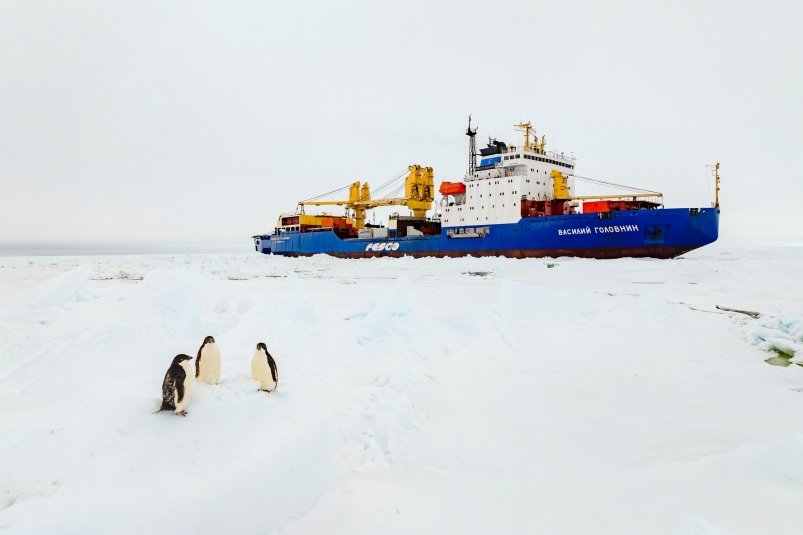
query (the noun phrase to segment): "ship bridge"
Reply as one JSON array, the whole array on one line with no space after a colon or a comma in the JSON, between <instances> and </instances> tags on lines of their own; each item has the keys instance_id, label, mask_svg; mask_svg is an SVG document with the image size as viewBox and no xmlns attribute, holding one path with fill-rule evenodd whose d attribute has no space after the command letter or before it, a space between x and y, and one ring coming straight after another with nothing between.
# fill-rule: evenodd
<instances>
[{"instance_id":1,"label":"ship bridge","mask_svg":"<svg viewBox=\"0 0 803 535\"><path fill-rule=\"evenodd\" d=\"M514 126L525 135L523 142L519 147L490 138L486 148L481 148L479 165L472 165L476 160L470 163L465 179L466 195L446 203L442 210L442 223L444 227L455 226L512 223L519 221L522 216L522 200L550 201L555 199L555 183L553 171L567 176L573 173L576 160L574 156L546 149L546 136L538 137L530 122ZM567 189L565 196L570 198L574 192L574 181L568 178L565 185Z\"/></svg>"}]
</instances>

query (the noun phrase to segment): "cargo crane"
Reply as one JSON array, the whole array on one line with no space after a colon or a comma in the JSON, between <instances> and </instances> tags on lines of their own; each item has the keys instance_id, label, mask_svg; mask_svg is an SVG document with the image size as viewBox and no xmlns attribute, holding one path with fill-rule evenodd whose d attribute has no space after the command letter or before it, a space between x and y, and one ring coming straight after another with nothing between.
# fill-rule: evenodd
<instances>
[{"instance_id":1,"label":"cargo crane","mask_svg":"<svg viewBox=\"0 0 803 535\"><path fill-rule=\"evenodd\" d=\"M562 214L573 214L581 200L584 213L604 213L612 211L618 211L648 209L654 209L663 205L663 193L652 191L581 176L570 173L565 174L558 170L554 169L550 172L552 183L551 199L541 200L521 199L521 217L527 217ZM569 181L569 177L596 184L626 190L619 194L597 195L572 195Z\"/></svg>"},{"instance_id":2,"label":"cargo crane","mask_svg":"<svg viewBox=\"0 0 803 535\"><path fill-rule=\"evenodd\" d=\"M347 224L352 225L358 230L365 228L366 212L371 209L384 206L405 205L412 211L414 217L423 219L431 208L434 197L434 181L432 168L418 165L412 165L408 167L409 172L404 182L404 196L372 199L369 184L365 182L356 181L349 186L349 195L347 200L314 200L320 197L298 202L300 213L306 221L306 226L330 227L333 225L326 225L326 219L336 219L329 216L305 215L304 206L343 206L352 211L354 215L353 220L347 217ZM379 188L387 188L389 182Z\"/></svg>"},{"instance_id":3,"label":"cargo crane","mask_svg":"<svg viewBox=\"0 0 803 535\"><path fill-rule=\"evenodd\" d=\"M657 198L662 200L663 193L633 187L581 176L573 174L565 175L557 170L552 170L551 175L553 182L553 191L554 199L566 201L571 200L600 200L631 199L634 201L640 198ZM632 190L618 194L602 195L569 195L568 178L570 176L585 181L597 184ZM661 205L662 203L652 203Z\"/></svg>"},{"instance_id":4,"label":"cargo crane","mask_svg":"<svg viewBox=\"0 0 803 535\"><path fill-rule=\"evenodd\" d=\"M601 201L614 200L623 200L627 199L632 202L658 206L662 205L663 193L623 185L571 174L565 174L553 168L550 174L553 184L553 201L581 201L597 200ZM604 195L571 195L568 180L569 176L574 178L593 183L631 191L620 194ZM517 124L513 127L524 134L523 151L533 151L538 154L545 153L546 136L542 136L540 143L530 121ZM644 198L656 198L662 202L637 201ZM531 132L535 140L531 142Z\"/></svg>"}]
</instances>

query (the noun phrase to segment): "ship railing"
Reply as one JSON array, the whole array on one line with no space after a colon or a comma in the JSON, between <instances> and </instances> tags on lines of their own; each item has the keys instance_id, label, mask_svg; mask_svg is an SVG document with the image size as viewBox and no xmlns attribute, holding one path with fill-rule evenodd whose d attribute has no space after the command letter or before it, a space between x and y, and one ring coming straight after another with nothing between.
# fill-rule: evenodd
<instances>
[{"instance_id":1,"label":"ship railing","mask_svg":"<svg viewBox=\"0 0 803 535\"><path fill-rule=\"evenodd\" d=\"M542 150L532 147L528 152L555 159L557 159L572 163L576 162L576 158L572 155L567 155L562 152ZM518 152L518 147L514 146L510 146L503 152L509 153L513 153Z\"/></svg>"}]
</instances>

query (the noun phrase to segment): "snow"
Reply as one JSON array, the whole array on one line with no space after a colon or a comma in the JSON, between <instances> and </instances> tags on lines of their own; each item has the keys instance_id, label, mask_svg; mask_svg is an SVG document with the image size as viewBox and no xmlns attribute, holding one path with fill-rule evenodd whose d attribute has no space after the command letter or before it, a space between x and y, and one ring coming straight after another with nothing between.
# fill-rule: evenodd
<instances>
[{"instance_id":1,"label":"snow","mask_svg":"<svg viewBox=\"0 0 803 535\"><path fill-rule=\"evenodd\" d=\"M799 534L803 521L803 417L803 365L775 366L765 363L779 351L803 363L803 247L725 248L714 245L673 260L504 259L500 258L338 260L323 256L293 260L254 254L0 258L0 529L11 533L196 532L280 533L641 533L683 535ZM195 384L186 419L158 409L162 376L177 352L195 355L205 335L213 335L222 351L221 385ZM264 341L279 365L279 389L267 395L250 377L250 359L259 341ZM716 305L761 313L759 318L716 309Z\"/></svg>"}]
</instances>

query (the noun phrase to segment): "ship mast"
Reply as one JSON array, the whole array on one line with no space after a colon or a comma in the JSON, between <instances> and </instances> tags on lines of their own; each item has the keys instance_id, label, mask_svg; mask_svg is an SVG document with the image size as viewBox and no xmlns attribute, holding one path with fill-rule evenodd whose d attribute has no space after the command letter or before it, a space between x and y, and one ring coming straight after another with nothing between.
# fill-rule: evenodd
<instances>
[{"instance_id":1,"label":"ship mast","mask_svg":"<svg viewBox=\"0 0 803 535\"><path fill-rule=\"evenodd\" d=\"M531 132L535 132L530 122L525 122L527 123L522 122L514 126L514 128L520 131L524 132L524 142L523 149L526 151L530 151L533 145L531 144L530 139ZM537 135L536 137L536 146L537 144Z\"/></svg>"},{"instance_id":2,"label":"ship mast","mask_svg":"<svg viewBox=\"0 0 803 535\"><path fill-rule=\"evenodd\" d=\"M476 136L478 128L476 126L473 130L471 127L471 117L469 114L468 128L467 126L466 135L470 137L469 154L469 160L468 175L472 177L475 172L476 168Z\"/></svg>"},{"instance_id":3,"label":"ship mast","mask_svg":"<svg viewBox=\"0 0 803 535\"><path fill-rule=\"evenodd\" d=\"M713 203L712 202L712 207L719 208L719 202L720 180L719 171L720 165L719 161L714 163L715 164L706 165L706 169L707 168L712 170L715 182L715 199Z\"/></svg>"},{"instance_id":4,"label":"ship mast","mask_svg":"<svg viewBox=\"0 0 803 535\"><path fill-rule=\"evenodd\" d=\"M720 189L720 182L719 169L720 165L718 161L715 164L715 202L714 207L719 209L719 202L718 198Z\"/></svg>"}]
</instances>

